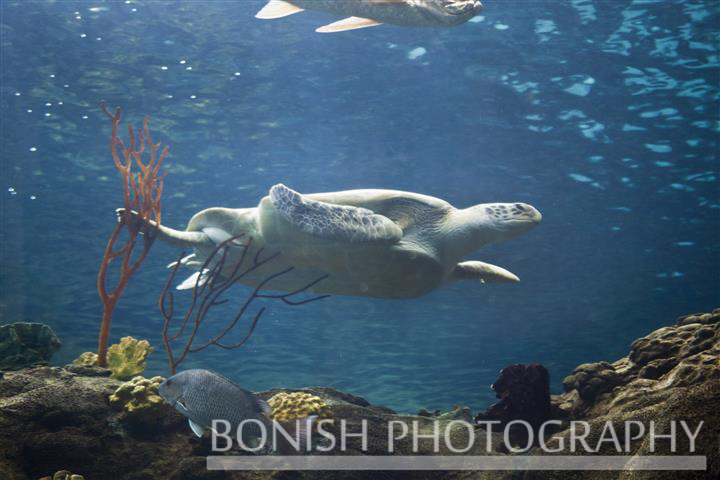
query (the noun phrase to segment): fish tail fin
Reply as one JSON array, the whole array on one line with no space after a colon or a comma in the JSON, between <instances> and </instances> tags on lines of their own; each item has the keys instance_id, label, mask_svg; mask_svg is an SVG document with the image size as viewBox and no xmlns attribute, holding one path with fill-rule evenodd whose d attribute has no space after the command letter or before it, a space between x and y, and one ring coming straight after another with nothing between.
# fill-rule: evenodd
<instances>
[{"instance_id":1,"label":"fish tail fin","mask_svg":"<svg viewBox=\"0 0 720 480\"><path fill-rule=\"evenodd\" d=\"M311 444L311 437L313 428L316 421L318 417L317 415L311 415L301 420L300 419L298 427L297 436L301 445L301 449L308 451Z\"/></svg>"},{"instance_id":2,"label":"fish tail fin","mask_svg":"<svg viewBox=\"0 0 720 480\"><path fill-rule=\"evenodd\" d=\"M285 433L281 433L276 437L275 448L276 452L282 455L296 454L308 451L312 444L312 433L314 424L318 417L317 415L312 415L304 418L286 422L280 422L279 425Z\"/></svg>"}]
</instances>

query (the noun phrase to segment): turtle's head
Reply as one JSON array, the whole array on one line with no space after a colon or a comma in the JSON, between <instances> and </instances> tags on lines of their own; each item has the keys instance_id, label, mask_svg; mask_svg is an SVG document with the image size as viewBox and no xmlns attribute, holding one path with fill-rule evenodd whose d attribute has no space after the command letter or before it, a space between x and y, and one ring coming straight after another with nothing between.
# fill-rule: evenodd
<instances>
[{"instance_id":1,"label":"turtle's head","mask_svg":"<svg viewBox=\"0 0 720 480\"><path fill-rule=\"evenodd\" d=\"M540 223L542 216L540 212L531 205L523 203L494 203L490 204L482 204L471 208L476 210L481 209L484 218L480 221L488 228L497 232L498 240L506 240L517 236L527 231Z\"/></svg>"},{"instance_id":2,"label":"turtle's head","mask_svg":"<svg viewBox=\"0 0 720 480\"><path fill-rule=\"evenodd\" d=\"M540 223L542 216L539 211L529 204L521 203L491 203L477 205L464 209L453 211L451 224L454 231L454 240L462 252L463 256L475 251L483 246L488 244L511 239L524 233Z\"/></svg>"}]
</instances>

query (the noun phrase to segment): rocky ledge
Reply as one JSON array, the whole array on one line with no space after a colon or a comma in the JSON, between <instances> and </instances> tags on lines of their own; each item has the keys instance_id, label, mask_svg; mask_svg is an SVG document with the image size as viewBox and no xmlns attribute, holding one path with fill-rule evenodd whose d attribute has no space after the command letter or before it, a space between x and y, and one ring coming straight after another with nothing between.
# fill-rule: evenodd
<instances>
[{"instance_id":1,"label":"rocky ledge","mask_svg":"<svg viewBox=\"0 0 720 480\"><path fill-rule=\"evenodd\" d=\"M190 434L185 418L166 405L160 405L158 415L134 417L108 400L124 382L110 378L107 370L73 365L65 367L42 366L4 373L0 381L0 478L7 480L36 480L64 470L80 474L87 480L116 479L197 479L334 478L347 479L396 478L400 479L583 478L682 478L675 472L640 471L626 472L556 472L544 471L522 472L333 472L330 478L326 472L222 472L205 470L205 457L212 453L209 435L199 439ZM491 433L489 442L478 442L462 455L554 455L540 448L536 430L530 439L527 430L509 431L512 445L531 445L525 453L511 453L504 443L500 428L516 420L524 420L535 430L547 420L555 420L555 429L543 433L571 442L570 424L582 421L592 426L586 442L595 446L606 421L622 427L627 421L654 422L659 435L671 430L673 421L704 422L695 440L696 454L707 456L707 471L692 473L692 478L720 478L720 424L717 407L720 403L720 308L711 313L683 316L675 326L662 328L632 343L629 355L613 363L602 362L579 365L564 381L565 394L549 396L547 371L540 365L514 365L506 368L493 386L500 401L476 417L477 421L500 421L498 433ZM300 389L324 400L336 422L328 430L339 438L338 421L346 420L348 432L360 432L362 418L368 423L367 449L362 452L359 438L349 437L346 455L387 455L388 422L392 420L418 425L420 434L431 433L437 421L442 432L447 428L453 445L468 445L469 430L454 420L472 421L470 410L462 407L446 413L402 415L358 397L329 388ZM432 442L420 441L418 452L414 452L410 435L395 442L395 455L452 455L443 441L438 452L434 452ZM648 439L642 437L630 442L628 450L620 454L633 457L650 453ZM599 454L617 455L613 442L600 442ZM654 454L672 454L669 441L657 443ZM679 436L675 455L688 451L687 437ZM486 433L477 425L475 438L487 438ZM259 393L266 400L279 391Z\"/></svg>"}]
</instances>

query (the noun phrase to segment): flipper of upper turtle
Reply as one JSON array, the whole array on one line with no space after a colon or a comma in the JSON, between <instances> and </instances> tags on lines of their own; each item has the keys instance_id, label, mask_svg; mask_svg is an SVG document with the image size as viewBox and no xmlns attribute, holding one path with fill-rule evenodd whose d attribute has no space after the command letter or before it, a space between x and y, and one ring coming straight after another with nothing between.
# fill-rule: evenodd
<instances>
[{"instance_id":1,"label":"flipper of upper turtle","mask_svg":"<svg viewBox=\"0 0 720 480\"><path fill-rule=\"evenodd\" d=\"M307 10L311 10L340 15L346 18L318 28L316 32L327 33L364 28L380 25L384 23L405 26L432 27L447 27L463 24L481 11L482 5L479 0L271 0L255 15L258 19L277 19Z\"/></svg>"},{"instance_id":2,"label":"flipper of upper turtle","mask_svg":"<svg viewBox=\"0 0 720 480\"><path fill-rule=\"evenodd\" d=\"M266 288L279 291L293 291L325 275L330 277L310 287L311 292L389 298L414 298L425 294L440 286L458 280L476 280L484 283L519 282L518 277L505 269L488 263L461 260L487 244L508 240L529 230L540 222L541 214L532 206L522 203L503 203L481 204L459 210L443 200L422 194L392 190L365 189L303 195L279 183L253 208L210 208L193 215L185 232L159 225L159 238L177 245L194 248L194 253L180 261L184 266L199 269L218 244L239 234L252 238L252 256L260 247L269 254L279 252L277 258L240 279L240 283L255 287L271 274L292 266L291 272L272 281ZM229 275L241 257L242 247L229 246L224 272ZM184 282L179 288L193 288L199 273Z\"/></svg>"}]
</instances>

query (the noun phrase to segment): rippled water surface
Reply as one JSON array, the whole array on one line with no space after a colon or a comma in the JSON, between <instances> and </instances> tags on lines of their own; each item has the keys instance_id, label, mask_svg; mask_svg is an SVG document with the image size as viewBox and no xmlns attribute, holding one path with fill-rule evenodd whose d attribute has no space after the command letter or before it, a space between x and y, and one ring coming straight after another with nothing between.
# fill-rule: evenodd
<instances>
[{"instance_id":1,"label":"rippled water surface","mask_svg":"<svg viewBox=\"0 0 720 480\"><path fill-rule=\"evenodd\" d=\"M454 284L416 300L398 301L338 296L298 308L271 303L247 346L236 351L208 350L191 356L184 365L218 369L252 390L281 386L330 385L400 410L486 405L494 398L489 388L500 368L512 363L537 362L549 367L555 392L574 365L624 356L631 341L685 313L717 307L720 282L718 156L718 2L649 0L486 1L482 15L457 28L438 30L385 26L336 34L315 34L313 29L337 18L311 11L271 22L253 19L263 1L5 1L0 3L1 41L0 113L1 131L0 322L37 321L52 325L64 342L55 363L62 364L95 347L101 307L95 288L97 268L121 198L119 177L108 154L109 124L98 108L101 99L124 108L125 120L137 123L149 114L155 139L171 146L163 203L163 223L181 229L193 213L209 206L253 207L274 183L282 182L304 193L370 187L404 189L440 197L459 207L498 201L531 203L543 213L543 224L525 236L481 250L473 257L503 266L523 278L519 285ZM111 340L127 335L149 339L155 347L149 373L167 374L157 301L167 273L164 267L180 252L158 243L116 309ZM207 322L223 323L232 312L219 306Z\"/></svg>"}]
</instances>

